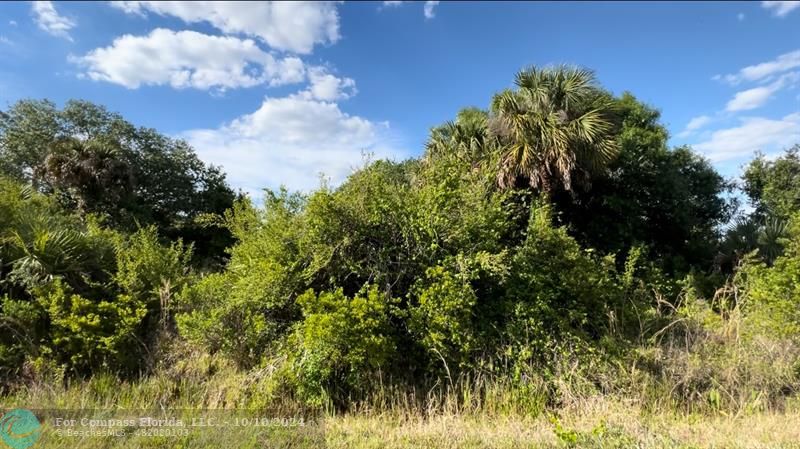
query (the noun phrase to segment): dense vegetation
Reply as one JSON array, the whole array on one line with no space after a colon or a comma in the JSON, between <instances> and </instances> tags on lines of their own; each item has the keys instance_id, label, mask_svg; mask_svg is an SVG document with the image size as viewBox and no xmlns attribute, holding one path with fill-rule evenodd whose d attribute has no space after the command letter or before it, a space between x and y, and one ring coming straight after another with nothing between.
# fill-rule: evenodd
<instances>
[{"instance_id":1,"label":"dense vegetation","mask_svg":"<svg viewBox=\"0 0 800 449\"><path fill-rule=\"evenodd\" d=\"M210 358L238 373L258 373L245 396L222 405L270 407L280 402L345 410L390 394L430 402L432 388L457 395L459 406L537 412L579 396L599 393L634 398L646 407L698 411L783 409L800 388L800 146L775 159L755 158L740 181L726 179L689 147L671 148L658 111L627 93L617 97L598 86L589 70L561 67L520 71L514 88L497 93L488 109L466 108L451 122L433 128L423 156L403 162L369 161L339 186L322 185L312 192L267 191L263 206L232 192L219 169L203 164L187 144L132 125L100 106L72 100L60 110L47 101L21 101L0 115L0 380L7 394L34 383L109 376L131 381L159 375L190 376L192 363ZM736 190L745 191L753 212L742 213Z\"/></svg>"}]
</instances>

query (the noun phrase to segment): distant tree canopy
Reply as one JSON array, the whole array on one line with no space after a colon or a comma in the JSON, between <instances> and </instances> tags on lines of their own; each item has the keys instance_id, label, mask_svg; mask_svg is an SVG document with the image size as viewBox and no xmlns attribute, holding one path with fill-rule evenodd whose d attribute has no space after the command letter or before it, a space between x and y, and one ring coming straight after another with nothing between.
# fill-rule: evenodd
<instances>
[{"instance_id":1,"label":"distant tree canopy","mask_svg":"<svg viewBox=\"0 0 800 449\"><path fill-rule=\"evenodd\" d=\"M50 101L23 100L14 105L0 117L0 173L13 179L31 183L42 192L54 195L64 207L102 216L114 227L128 231L154 223L166 238L181 238L196 246L196 256L208 262L222 260L225 248L232 243L229 233L220 228L212 229L200 221L207 214L221 214L232 206L236 195L226 183L224 174L217 168L208 166L201 161L187 143L164 136L152 129L138 128L103 107L84 101L70 101L60 110Z\"/></svg>"},{"instance_id":2,"label":"distant tree canopy","mask_svg":"<svg viewBox=\"0 0 800 449\"><path fill-rule=\"evenodd\" d=\"M800 144L796 144L781 157L774 160L768 160L763 154L759 154L747 167L744 176L744 184L743 189L750 199L757 215L762 218L771 215L783 220L789 218L800 206Z\"/></svg>"}]
</instances>

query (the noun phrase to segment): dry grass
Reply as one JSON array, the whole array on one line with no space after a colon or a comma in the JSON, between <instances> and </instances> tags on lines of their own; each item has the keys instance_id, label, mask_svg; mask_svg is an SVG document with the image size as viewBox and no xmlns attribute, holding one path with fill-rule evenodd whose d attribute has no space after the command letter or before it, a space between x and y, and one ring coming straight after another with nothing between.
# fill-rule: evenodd
<instances>
[{"instance_id":1,"label":"dry grass","mask_svg":"<svg viewBox=\"0 0 800 449\"><path fill-rule=\"evenodd\" d=\"M800 414L760 414L734 418L682 417L667 415L645 417L618 405L604 404L599 410L583 411L578 414L560 413L560 424L579 435L572 445L558 437L551 422L544 417L534 418L514 417L482 419L446 416L423 419L398 419L386 416L347 416L330 419L326 424L328 448L532 448L543 447L630 448L745 448L749 449L772 448L800 448Z\"/></svg>"}]
</instances>

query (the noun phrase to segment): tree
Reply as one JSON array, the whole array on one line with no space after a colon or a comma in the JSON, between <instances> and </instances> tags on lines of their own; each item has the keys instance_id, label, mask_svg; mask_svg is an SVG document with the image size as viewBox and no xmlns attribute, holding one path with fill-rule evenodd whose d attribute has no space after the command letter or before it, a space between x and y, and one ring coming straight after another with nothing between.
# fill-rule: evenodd
<instances>
[{"instance_id":1,"label":"tree","mask_svg":"<svg viewBox=\"0 0 800 449\"><path fill-rule=\"evenodd\" d=\"M592 178L592 190L557 194L554 199L561 222L568 225L571 231L583 245L623 256L630 248L642 244L649 248L649 258L658 261L669 273L684 273L694 267L703 271L709 269L716 253L719 236L718 229L730 220L735 205L723 196L732 189L732 185L716 172L709 162L686 147L671 149L667 147L668 132L659 121L660 112L640 102L631 94L625 93L616 102L614 108L621 125L618 131L619 155L608 165L606 170Z\"/></svg>"},{"instance_id":2,"label":"tree","mask_svg":"<svg viewBox=\"0 0 800 449\"><path fill-rule=\"evenodd\" d=\"M70 203L83 215L90 213L102 213L123 208L133 194L133 181L132 168L122 157L121 152L114 142L104 142L100 140L81 141L75 138L66 138L53 143L43 163L35 168L34 178L48 190L63 196L61 203ZM119 220L118 213L111 213L111 217Z\"/></svg>"},{"instance_id":3,"label":"tree","mask_svg":"<svg viewBox=\"0 0 800 449\"><path fill-rule=\"evenodd\" d=\"M494 147L494 139L490 136L488 126L488 112L477 108L467 108L460 110L455 121L449 121L442 125L432 128L429 139L426 145L426 158L440 157L446 154L452 154L464 161L474 164L478 164L486 159L489 153Z\"/></svg>"},{"instance_id":4,"label":"tree","mask_svg":"<svg viewBox=\"0 0 800 449\"><path fill-rule=\"evenodd\" d=\"M493 97L491 128L500 141L501 163L498 181L501 187L512 187L522 179L549 196L559 187L568 191L572 190L573 178L577 171L585 175L603 167L613 159L617 152L617 147L611 115L611 104L597 86L593 72L580 68L562 66L543 69L532 68L518 72L515 83L518 90L507 90Z\"/></svg>"},{"instance_id":5,"label":"tree","mask_svg":"<svg viewBox=\"0 0 800 449\"><path fill-rule=\"evenodd\" d=\"M767 160L763 154L759 154L748 166L743 177L744 181L743 189L750 199L756 215L763 219L771 215L785 221L800 209L800 144L796 144L785 152L783 156L772 161Z\"/></svg>"},{"instance_id":6,"label":"tree","mask_svg":"<svg viewBox=\"0 0 800 449\"><path fill-rule=\"evenodd\" d=\"M232 236L223 228L205 225L202 219L209 214L219 215L232 206L236 195L226 183L224 175L218 168L204 164L187 143L164 136L152 129L135 127L120 116L90 102L71 100L60 110L50 101L22 100L11 107L0 119L0 173L17 180L31 182L42 192L55 194L62 206L103 216L118 229L130 232L139 226L156 225L161 235L170 238L181 238L188 243L194 243L197 262L221 262L224 258L224 249L232 244Z\"/></svg>"}]
</instances>

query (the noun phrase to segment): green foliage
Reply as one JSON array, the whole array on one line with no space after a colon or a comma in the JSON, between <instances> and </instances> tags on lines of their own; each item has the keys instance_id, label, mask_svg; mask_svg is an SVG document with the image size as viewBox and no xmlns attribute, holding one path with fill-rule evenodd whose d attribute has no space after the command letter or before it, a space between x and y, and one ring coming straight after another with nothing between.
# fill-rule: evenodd
<instances>
[{"instance_id":1,"label":"green foliage","mask_svg":"<svg viewBox=\"0 0 800 449\"><path fill-rule=\"evenodd\" d=\"M46 333L46 327L45 314L40 304L31 301L17 300L5 296L0 298L0 385L4 379L11 379L23 365L29 355L38 355L42 338Z\"/></svg>"},{"instance_id":2,"label":"green foliage","mask_svg":"<svg viewBox=\"0 0 800 449\"><path fill-rule=\"evenodd\" d=\"M747 297L746 307L752 310L752 315L761 333L767 333L783 336L795 336L800 334L800 213L796 213L789 226L788 237L785 241L785 253L776 259L771 267L751 260L747 261L738 274L745 286Z\"/></svg>"},{"instance_id":3,"label":"green foliage","mask_svg":"<svg viewBox=\"0 0 800 449\"><path fill-rule=\"evenodd\" d=\"M232 206L235 197L218 168L205 165L186 142L169 138L151 129L134 127L120 116L90 102L71 100L60 110L49 101L23 100L13 105L0 118L0 174L22 181L29 181L41 191L52 195L63 207L76 209L83 214L92 213L104 217L108 223L118 229L132 231L140 226L155 225L164 237L195 243L199 263L218 263L224 259L224 248L233 243L227 230L202 221L204 214L219 215Z\"/></svg>"},{"instance_id":4,"label":"green foliage","mask_svg":"<svg viewBox=\"0 0 800 449\"><path fill-rule=\"evenodd\" d=\"M5 332L0 337L0 351L4 380L13 380L28 364L47 359L73 373L86 374L98 369L106 369L126 373L137 373L147 369L147 359L159 330L169 327L170 317L169 302L174 291L183 287L189 280L187 267L192 248L185 248L179 241L166 246L160 244L155 227L142 229L128 236L103 227L91 216L81 219L62 210L49 198L9 180L0 179L0 210L4 211L0 225L0 293L4 295L0 317Z\"/></svg>"},{"instance_id":5,"label":"green foliage","mask_svg":"<svg viewBox=\"0 0 800 449\"><path fill-rule=\"evenodd\" d=\"M761 218L771 215L783 220L787 219L800 209L800 143L787 150L784 155L774 160L768 160L763 154L759 154L747 167L743 176L744 184L743 189L750 199L755 209L755 213Z\"/></svg>"},{"instance_id":6,"label":"green foliage","mask_svg":"<svg viewBox=\"0 0 800 449\"><path fill-rule=\"evenodd\" d=\"M444 400L472 409L493 401L494 410L534 410L604 391L634 392L651 403L714 412L775 404L800 385L800 306L800 217L794 196L798 148L773 163L758 157L747 170L745 186L757 210L720 238L736 204L725 197L731 187L707 161L686 147L670 149L658 111L625 94L618 98L602 90L589 70L562 68L520 71L515 90L498 93L489 112L475 108L462 109L454 121L432 129L424 158L402 162L368 161L337 187L324 184L313 192L266 191L263 208L235 198L218 169L204 165L187 144L130 124L101 107L85 102L68 102L61 111L49 102L21 101L0 117L0 304L0 378L4 387L51 373L136 375L169 365L174 377L202 378L220 366L192 366L192 358L168 353L170 345L215 359L249 385L220 393L217 404L267 404L284 395L307 406L347 406L376 394L412 390L407 399ZM592 445L612 432L602 425L590 434L556 426L556 435L568 446ZM107 391L113 376L95 384ZM204 263L198 275L187 267Z\"/></svg>"},{"instance_id":7,"label":"green foliage","mask_svg":"<svg viewBox=\"0 0 800 449\"><path fill-rule=\"evenodd\" d=\"M655 261L669 274L679 277L694 268L704 272L710 267L715 256L719 234L718 229L730 220L734 205L724 197L731 187L707 161L686 147L667 149L667 131L659 121L660 113L627 93L616 101L615 110L620 122L619 137L620 152L605 171L592 177L590 190L576 191L571 194L560 193L553 198L559 218L584 246L595 248L603 252L625 255L631 247L641 245L646 246L648 259Z\"/></svg>"},{"instance_id":8,"label":"green foliage","mask_svg":"<svg viewBox=\"0 0 800 449\"><path fill-rule=\"evenodd\" d=\"M258 363L267 354L274 350L285 336L286 331L293 321L294 310L291 304L286 304L273 294L276 286L266 275L242 277L234 281L231 276L224 274L212 274L204 278L181 295L182 312L176 316L179 332L186 338L213 352L220 351L229 356L241 366L250 367Z\"/></svg>"},{"instance_id":9,"label":"green foliage","mask_svg":"<svg viewBox=\"0 0 800 449\"><path fill-rule=\"evenodd\" d=\"M188 282L187 267L192 255L191 247L186 248L180 240L173 242L169 245L162 245L159 241L155 227L141 228L126 239L119 241L116 250L117 271L114 276L114 281L124 293L149 302L171 296L173 291L180 290Z\"/></svg>"},{"instance_id":10,"label":"green foliage","mask_svg":"<svg viewBox=\"0 0 800 449\"><path fill-rule=\"evenodd\" d=\"M426 145L426 159L445 157L455 157L472 165L485 164L486 159L490 157L490 152L496 149L496 139L489 132L489 117L487 112L476 108L466 108L459 111L455 121L448 122L442 125L432 128L429 139Z\"/></svg>"},{"instance_id":11,"label":"green foliage","mask_svg":"<svg viewBox=\"0 0 800 449\"><path fill-rule=\"evenodd\" d=\"M587 176L601 169L615 157L618 151L618 144L613 132L612 103L599 89L592 71L577 67L561 66L541 69L533 67L520 71L515 78L516 91L507 90L495 95L492 101L492 132L500 141L501 165L498 181L501 187L515 187L520 179L525 180L533 187L549 194L559 188L571 192L573 179Z\"/></svg>"},{"instance_id":12,"label":"green foliage","mask_svg":"<svg viewBox=\"0 0 800 449\"><path fill-rule=\"evenodd\" d=\"M94 301L70 292L59 280L41 291L37 299L47 314L50 323L49 342L44 353L45 357L54 357L57 362L64 363L76 372L85 374L101 368L117 371L121 369L136 371L140 369L140 355L143 343L137 339L139 325L148 311L146 304L128 295L121 295L110 301Z\"/></svg>"},{"instance_id":13,"label":"green foliage","mask_svg":"<svg viewBox=\"0 0 800 449\"><path fill-rule=\"evenodd\" d=\"M504 299L505 307L509 316L506 333L520 352L521 361L531 358L542 359L544 350L557 340L571 335L581 338L596 339L608 332L609 313L619 307L623 298L622 291L616 279L613 261L608 258L598 257L583 249L567 233L565 228L552 228L549 206L541 206L534 210L528 230L527 240L514 256L511 265L507 291Z\"/></svg>"},{"instance_id":14,"label":"green foliage","mask_svg":"<svg viewBox=\"0 0 800 449\"><path fill-rule=\"evenodd\" d=\"M310 290L296 300L301 307L304 319L295 329L296 361L300 394L312 401L318 401L326 397L339 398L368 384L369 376L389 364L396 349L389 321L393 300L375 286L368 286L352 298L346 297L341 289L331 292L324 292L318 295Z\"/></svg>"},{"instance_id":15,"label":"green foliage","mask_svg":"<svg viewBox=\"0 0 800 449\"><path fill-rule=\"evenodd\" d=\"M477 301L477 296L463 274L450 271L440 266L427 269L425 280L417 284L412 292L416 305L411 308L409 324L411 330L423 347L446 362L468 363L470 352L476 345L474 332L475 308Z\"/></svg>"},{"instance_id":16,"label":"green foliage","mask_svg":"<svg viewBox=\"0 0 800 449\"><path fill-rule=\"evenodd\" d=\"M305 200L301 195L283 192L268 192L264 210L255 209L247 201L239 202L227 216L227 224L240 243L231 249L231 258L227 272L208 275L180 294L180 312L176 318L181 334L214 352L221 351L243 366L253 366L276 349L285 338L291 327L301 314L294 298L308 288L307 266L313 253L301 251L301 244L304 237L304 228L298 214Z\"/></svg>"}]
</instances>

